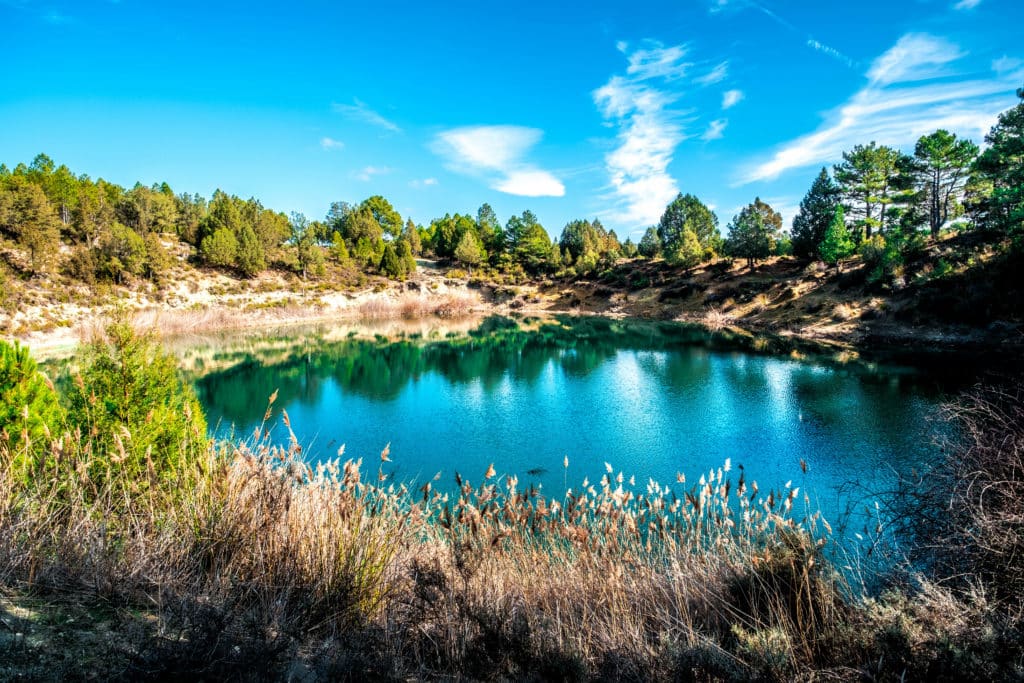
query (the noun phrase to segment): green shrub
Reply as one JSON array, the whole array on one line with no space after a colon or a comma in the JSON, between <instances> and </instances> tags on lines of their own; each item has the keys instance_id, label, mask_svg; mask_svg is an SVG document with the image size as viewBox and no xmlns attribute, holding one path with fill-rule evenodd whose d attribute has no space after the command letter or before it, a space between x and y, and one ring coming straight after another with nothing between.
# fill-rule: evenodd
<instances>
[{"instance_id":1,"label":"green shrub","mask_svg":"<svg viewBox=\"0 0 1024 683\"><path fill-rule=\"evenodd\" d=\"M14 470L27 479L35 467L48 452L50 436L58 432L63 420L63 414L53 385L38 369L27 348L16 342L12 345L0 340L0 436L0 461L10 458L13 462Z\"/></svg>"},{"instance_id":2,"label":"green shrub","mask_svg":"<svg viewBox=\"0 0 1024 683\"><path fill-rule=\"evenodd\" d=\"M137 333L127 320L116 320L107 327L105 338L96 338L85 348L79 371L74 374L66 397L69 423L80 429L91 452L87 473L94 480L115 474L123 477L126 484L157 481L182 484L181 478L196 473L190 462L207 447L206 422L200 405L191 388L180 379L173 357L161 350L150 334Z\"/></svg>"}]
</instances>

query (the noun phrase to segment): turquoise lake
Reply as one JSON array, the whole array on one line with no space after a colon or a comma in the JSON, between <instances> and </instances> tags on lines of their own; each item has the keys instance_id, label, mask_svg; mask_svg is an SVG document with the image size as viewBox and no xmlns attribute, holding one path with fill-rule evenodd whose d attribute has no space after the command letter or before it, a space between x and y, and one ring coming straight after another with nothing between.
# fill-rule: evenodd
<instances>
[{"instance_id":1,"label":"turquoise lake","mask_svg":"<svg viewBox=\"0 0 1024 683\"><path fill-rule=\"evenodd\" d=\"M518 474L521 485L538 484L548 496L604 475L606 461L644 490L648 478L677 487L677 472L687 477L686 489L704 473L729 461L735 476L740 468L764 490L792 483L810 496L812 506L835 523L892 484L894 473L936 458L939 427L931 418L943 398L942 383L929 373L828 357L794 359L783 342L705 331L671 323L627 322L590 318L519 322L495 317L463 332L333 336L328 329L194 349L182 359L217 434L247 437L261 424L270 394L279 392L270 426L277 442L288 442L280 411L287 410L295 434L310 461L335 456L343 443L346 458L363 458L369 473L376 472L381 450L390 443L392 479L421 483L441 472L440 486L451 485L456 471L477 483L492 462L499 473Z\"/></svg>"}]
</instances>

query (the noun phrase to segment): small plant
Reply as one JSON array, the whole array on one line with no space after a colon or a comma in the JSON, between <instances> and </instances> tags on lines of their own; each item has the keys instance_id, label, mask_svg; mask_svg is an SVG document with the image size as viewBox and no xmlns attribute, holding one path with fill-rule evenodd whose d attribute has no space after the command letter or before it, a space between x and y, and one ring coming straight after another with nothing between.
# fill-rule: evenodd
<instances>
[{"instance_id":1,"label":"small plant","mask_svg":"<svg viewBox=\"0 0 1024 683\"><path fill-rule=\"evenodd\" d=\"M39 371L27 348L16 342L12 345L0 339L0 430L0 462L7 461L22 483L28 483L32 473L49 451L51 439L57 436L63 428L63 412L53 385L48 378Z\"/></svg>"}]
</instances>

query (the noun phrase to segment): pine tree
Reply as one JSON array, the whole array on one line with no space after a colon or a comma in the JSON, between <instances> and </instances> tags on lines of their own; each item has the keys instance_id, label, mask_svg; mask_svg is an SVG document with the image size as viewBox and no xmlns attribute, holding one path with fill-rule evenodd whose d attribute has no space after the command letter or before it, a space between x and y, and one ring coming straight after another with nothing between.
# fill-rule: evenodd
<instances>
[{"instance_id":1,"label":"pine tree","mask_svg":"<svg viewBox=\"0 0 1024 683\"><path fill-rule=\"evenodd\" d=\"M694 231L687 229L683 232L678 244L674 250L666 253L666 259L670 264L681 266L688 272L698 265L702 259L704 251Z\"/></svg>"},{"instance_id":2,"label":"pine tree","mask_svg":"<svg viewBox=\"0 0 1024 683\"><path fill-rule=\"evenodd\" d=\"M842 206L837 206L819 248L819 252L823 261L840 269L840 261L854 252L855 246L845 221L845 215Z\"/></svg>"},{"instance_id":3,"label":"pine tree","mask_svg":"<svg viewBox=\"0 0 1024 683\"><path fill-rule=\"evenodd\" d=\"M818 257L818 248L833 217L839 202L840 190L829 175L826 169L822 168L818 176L801 202L799 212L793 220L792 229L792 247L794 255L803 258Z\"/></svg>"},{"instance_id":4,"label":"pine tree","mask_svg":"<svg viewBox=\"0 0 1024 683\"><path fill-rule=\"evenodd\" d=\"M254 230L247 224L243 224L238 236L238 246L236 260L239 269L247 276L254 276L266 268L266 262L263 247Z\"/></svg>"},{"instance_id":5,"label":"pine tree","mask_svg":"<svg viewBox=\"0 0 1024 683\"><path fill-rule=\"evenodd\" d=\"M454 257L460 262L466 265L471 269L478 264L484 259L484 255L481 243L473 231L465 231L455 250Z\"/></svg>"},{"instance_id":6,"label":"pine tree","mask_svg":"<svg viewBox=\"0 0 1024 683\"><path fill-rule=\"evenodd\" d=\"M392 279L404 279L404 271L402 264L392 243L388 242L386 244L378 267L381 273Z\"/></svg>"}]
</instances>

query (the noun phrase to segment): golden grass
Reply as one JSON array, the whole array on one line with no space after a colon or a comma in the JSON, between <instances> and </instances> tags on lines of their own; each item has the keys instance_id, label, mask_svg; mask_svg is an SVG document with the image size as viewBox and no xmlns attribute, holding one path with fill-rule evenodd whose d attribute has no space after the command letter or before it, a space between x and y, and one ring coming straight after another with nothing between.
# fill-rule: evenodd
<instances>
[{"instance_id":1,"label":"golden grass","mask_svg":"<svg viewBox=\"0 0 1024 683\"><path fill-rule=\"evenodd\" d=\"M372 466L341 458L309 466L283 413L288 445L273 446L265 423L245 443L220 443L194 462L197 484L185 489L155 476L144 486L112 476L98 480L87 478L93 457L76 433L54 440L52 455L26 489L11 468L11 459L0 443L0 577L4 590L129 607L152 614L155 625L130 642L132 651L154 653L144 665L167 676L284 678L297 661L324 677L623 679L722 679L899 678L913 663L894 656L876 633L896 633L924 653L932 641L986 632L980 606L929 584L919 600L903 592L861 603L852 597L823 554L829 528L796 487L764 490L724 466L667 484L642 482L608 464L598 480L585 480L552 499L489 466L475 482L456 476L455 485L391 481L394 465L388 448Z\"/></svg>"},{"instance_id":2,"label":"golden grass","mask_svg":"<svg viewBox=\"0 0 1024 683\"><path fill-rule=\"evenodd\" d=\"M360 316L365 319L391 319L396 318L417 319L433 316L445 318L456 318L468 316L481 305L480 297L475 293L464 293L426 294L407 292L397 297L377 296L369 298L359 306Z\"/></svg>"}]
</instances>

